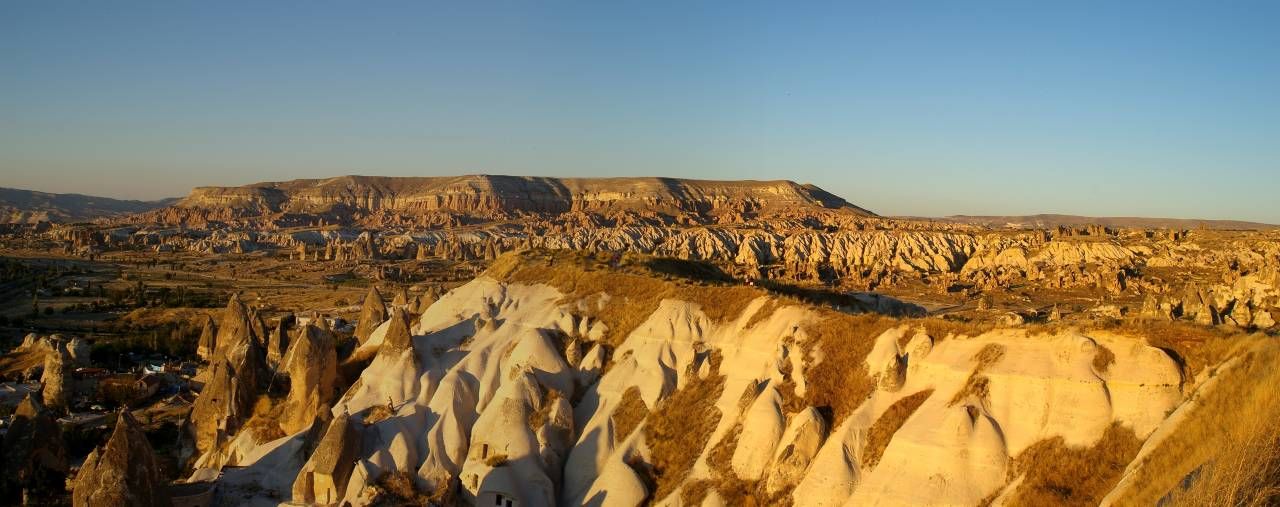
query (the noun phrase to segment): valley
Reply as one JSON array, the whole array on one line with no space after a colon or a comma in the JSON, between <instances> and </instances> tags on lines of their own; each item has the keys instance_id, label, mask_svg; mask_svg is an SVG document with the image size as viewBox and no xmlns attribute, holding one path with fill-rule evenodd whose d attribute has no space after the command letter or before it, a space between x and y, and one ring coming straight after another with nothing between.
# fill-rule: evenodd
<instances>
[{"instance_id":1,"label":"valley","mask_svg":"<svg viewBox=\"0 0 1280 507\"><path fill-rule=\"evenodd\" d=\"M1236 459L1280 467L1267 448L1230 445L1276 438L1273 365L1280 351L1280 231L1255 224L1178 228L1075 223L1052 226L883 217L811 185L780 181L714 181L661 178L568 179L491 176L400 178L352 176L194 189L188 197L154 209L72 223L10 223L0 234L0 334L10 344L0 362L6 417L6 498L86 505L494 505L923 505L1192 505L1214 481L1242 480L1223 468Z\"/></svg>"}]
</instances>

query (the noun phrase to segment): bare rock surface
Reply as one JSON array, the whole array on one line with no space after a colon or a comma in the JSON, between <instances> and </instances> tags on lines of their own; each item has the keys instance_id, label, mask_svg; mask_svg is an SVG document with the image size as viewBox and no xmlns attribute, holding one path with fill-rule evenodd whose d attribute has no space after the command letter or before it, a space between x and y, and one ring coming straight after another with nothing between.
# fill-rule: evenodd
<instances>
[{"instance_id":1,"label":"bare rock surface","mask_svg":"<svg viewBox=\"0 0 1280 507\"><path fill-rule=\"evenodd\" d=\"M172 505L168 492L168 481L163 478L158 459L138 423L128 411L121 411L117 416L116 426L107 444L92 451L81 467L73 486L73 506L93 507L109 505L158 506Z\"/></svg>"}]
</instances>

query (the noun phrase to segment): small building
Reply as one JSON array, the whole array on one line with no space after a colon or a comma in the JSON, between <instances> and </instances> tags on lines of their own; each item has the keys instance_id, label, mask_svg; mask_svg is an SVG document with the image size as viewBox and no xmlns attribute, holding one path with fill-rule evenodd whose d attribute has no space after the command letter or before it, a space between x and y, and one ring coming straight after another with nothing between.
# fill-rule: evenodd
<instances>
[{"instance_id":1,"label":"small building","mask_svg":"<svg viewBox=\"0 0 1280 507\"><path fill-rule=\"evenodd\" d=\"M162 375L148 374L139 375L129 374L118 374L101 379L98 383L98 395L116 403L127 404L132 404L149 398L157 394L164 383Z\"/></svg>"}]
</instances>

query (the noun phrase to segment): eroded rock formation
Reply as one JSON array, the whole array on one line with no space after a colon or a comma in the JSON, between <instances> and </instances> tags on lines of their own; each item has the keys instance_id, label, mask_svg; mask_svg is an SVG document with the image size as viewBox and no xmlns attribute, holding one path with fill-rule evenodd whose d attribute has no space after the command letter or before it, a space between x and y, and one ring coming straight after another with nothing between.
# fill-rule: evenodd
<instances>
[{"instance_id":1,"label":"eroded rock formation","mask_svg":"<svg viewBox=\"0 0 1280 507\"><path fill-rule=\"evenodd\" d=\"M168 492L168 481L162 476L159 461L138 423L126 409L118 412L115 428L105 446L97 448L89 454L76 477L73 487L72 501L75 507L94 507L111 505L154 506L158 507L172 505Z\"/></svg>"},{"instance_id":2,"label":"eroded rock formation","mask_svg":"<svg viewBox=\"0 0 1280 507\"><path fill-rule=\"evenodd\" d=\"M387 319L387 308L376 286L371 286L364 301L355 332L355 336L361 344L365 343L369 338L375 328Z\"/></svg>"},{"instance_id":3,"label":"eroded rock formation","mask_svg":"<svg viewBox=\"0 0 1280 507\"><path fill-rule=\"evenodd\" d=\"M6 501L15 503L22 502L26 492L34 492L37 498L61 491L65 486L64 482L68 466L62 433L54 415L37 399L29 394L19 404L13 414L3 441L3 468L2 493Z\"/></svg>"},{"instance_id":4,"label":"eroded rock formation","mask_svg":"<svg viewBox=\"0 0 1280 507\"><path fill-rule=\"evenodd\" d=\"M283 417L279 424L285 433L292 434L309 427L321 411L328 408L333 399L337 372L337 360L334 339L330 333L322 331L309 323L300 329L297 339L288 351L287 359L281 367L289 374L290 386Z\"/></svg>"}]
</instances>

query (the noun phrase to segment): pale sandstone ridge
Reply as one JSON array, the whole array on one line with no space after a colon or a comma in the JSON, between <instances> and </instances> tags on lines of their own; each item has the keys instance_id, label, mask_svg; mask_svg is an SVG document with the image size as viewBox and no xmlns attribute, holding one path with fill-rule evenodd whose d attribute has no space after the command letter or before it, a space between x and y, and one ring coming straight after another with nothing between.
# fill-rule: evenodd
<instances>
[{"instance_id":1,"label":"pale sandstone ridge","mask_svg":"<svg viewBox=\"0 0 1280 507\"><path fill-rule=\"evenodd\" d=\"M96 449L89 454L76 477L73 487L72 503L76 507L94 507L110 505L121 505L155 507L172 505L168 492L168 481L163 478L158 460L139 424L126 409L118 413L115 429L105 446Z\"/></svg>"},{"instance_id":2,"label":"pale sandstone ridge","mask_svg":"<svg viewBox=\"0 0 1280 507\"><path fill-rule=\"evenodd\" d=\"M737 314L713 320L698 303L666 298L619 342L607 342L608 327L596 315L630 308L607 298L572 299L551 286L481 277L442 296L409 327L403 310L397 306L362 347L379 349L354 386L333 405L332 418L313 454L281 460L273 449L306 449L318 426L292 425L290 435L248 452L224 482L270 489L269 496L304 503L370 505L378 500L377 482L388 474L409 474L423 492L451 490L457 502L492 506L499 495L525 505L681 505L682 491L730 473L801 505L976 504L1009 488L1013 458L1037 443L1059 438L1070 447L1092 447L1114 423L1144 439L1184 400L1182 367L1164 352L1137 339L1102 333L995 331L976 336L934 335L906 325L877 335L865 360L867 379L878 379L867 398L838 420L805 402L814 369L827 353L806 334L808 325L823 317L814 308L758 297ZM654 460L658 442L648 441L647 424L674 394L699 382L723 383L720 393L704 400L717 418L706 440L685 451L695 454L686 474L668 476L676 483L657 497L633 463ZM896 402L927 391L931 393L879 451L879 460L868 460L870 427ZM622 429L623 409L642 405L638 425ZM705 505L725 501L713 489ZM1111 357L1104 369L1097 367L1099 354ZM286 486L268 474L291 479Z\"/></svg>"},{"instance_id":3,"label":"pale sandstone ridge","mask_svg":"<svg viewBox=\"0 0 1280 507\"><path fill-rule=\"evenodd\" d=\"M175 205L179 208L226 209L249 215L283 212L323 212L339 207L367 212L389 210L409 213L442 210L470 213L505 212L565 212L579 210L609 210L634 209L700 212L732 207L747 208L798 206L859 209L816 187L785 181L719 181L666 178L566 178L471 175L452 177L389 177L353 176L260 183L239 187L198 187Z\"/></svg>"}]
</instances>

